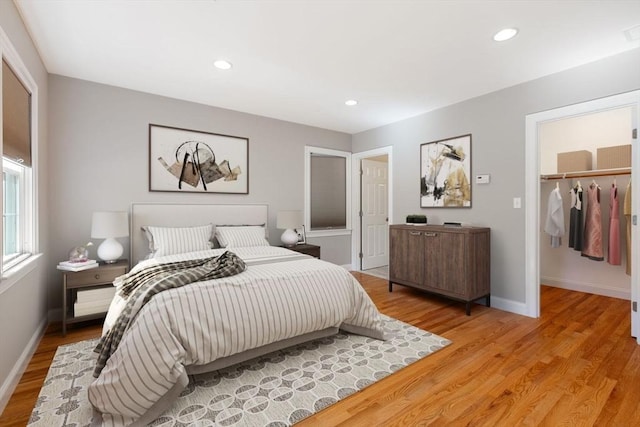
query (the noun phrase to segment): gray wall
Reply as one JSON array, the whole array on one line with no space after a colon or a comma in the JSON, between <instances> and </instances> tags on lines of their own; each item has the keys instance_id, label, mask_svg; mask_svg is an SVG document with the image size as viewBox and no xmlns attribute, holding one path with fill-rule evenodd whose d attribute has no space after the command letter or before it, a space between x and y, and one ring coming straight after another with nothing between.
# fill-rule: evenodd
<instances>
[{"instance_id":1,"label":"gray wall","mask_svg":"<svg viewBox=\"0 0 640 427\"><path fill-rule=\"evenodd\" d=\"M352 152L359 152L383 146L393 145L394 196L393 207L396 221L400 222L407 214L418 213L426 214L430 223L441 223L445 221L461 221L492 228L492 295L516 302L525 302L525 209L512 209L514 196L524 198L525 168L525 115L632 90L640 89L640 48L609 58L489 94L386 126L353 135ZM491 174L491 183L487 185L473 185L471 209L421 209L419 201L419 162L420 144L467 133L472 133L472 175Z\"/></svg>"},{"instance_id":2,"label":"gray wall","mask_svg":"<svg viewBox=\"0 0 640 427\"><path fill-rule=\"evenodd\" d=\"M56 225L50 236L56 243L52 250L53 260L65 259L70 248L89 241L91 212L102 210L129 210L131 202L204 203L236 204L241 203L265 203L269 205L269 231L271 244L279 244L282 231L275 228L277 210L301 210L304 206L304 146L309 145L349 151L351 146L351 135L272 119L54 75L49 78L50 102L50 141L51 223ZM150 123L207 131L249 138L249 195L148 192L148 127ZM322 245L323 259L340 264L350 263L350 239L328 237L309 240ZM61 299L58 295L58 279L51 281L51 307L60 307ZM52 277L56 276L54 261L47 267ZM122 239L125 249L128 256L128 240ZM326 249L338 245L334 251ZM95 246L91 254L95 257Z\"/></svg>"},{"instance_id":3,"label":"gray wall","mask_svg":"<svg viewBox=\"0 0 640 427\"><path fill-rule=\"evenodd\" d=\"M48 271L45 267L48 263L49 247L48 243L49 221L48 197L49 189L48 180L47 151L47 73L16 9L12 1L0 1L0 26L7 35L38 86L39 96L39 143L36 155L39 159L37 174L39 189L38 208L39 249L44 255L40 259L35 269L22 278L10 288L0 294L0 380L0 411L3 406L4 400L11 391L10 387L15 379L12 375L21 373L17 371L24 356L28 357L28 345L37 345L41 329L46 325L48 301L47 279L45 276Z\"/></svg>"}]
</instances>

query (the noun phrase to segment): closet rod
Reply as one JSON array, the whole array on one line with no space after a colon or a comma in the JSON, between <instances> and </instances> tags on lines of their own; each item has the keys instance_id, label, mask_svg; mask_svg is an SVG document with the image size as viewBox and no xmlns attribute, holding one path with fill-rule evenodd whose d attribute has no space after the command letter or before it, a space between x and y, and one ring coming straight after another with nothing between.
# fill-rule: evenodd
<instances>
[{"instance_id":1,"label":"closet rod","mask_svg":"<svg viewBox=\"0 0 640 427\"><path fill-rule=\"evenodd\" d=\"M552 180L559 179L576 178L593 177L604 176L627 175L631 175L632 168L628 167L626 168L604 169L599 170L587 171L571 172L552 174L540 175L541 180Z\"/></svg>"}]
</instances>

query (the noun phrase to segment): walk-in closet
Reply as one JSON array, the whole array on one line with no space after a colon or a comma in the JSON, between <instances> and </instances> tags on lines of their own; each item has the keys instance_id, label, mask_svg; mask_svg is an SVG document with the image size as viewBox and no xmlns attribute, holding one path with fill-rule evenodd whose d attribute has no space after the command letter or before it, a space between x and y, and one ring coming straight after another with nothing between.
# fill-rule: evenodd
<instances>
[{"instance_id":1,"label":"walk-in closet","mask_svg":"<svg viewBox=\"0 0 640 427\"><path fill-rule=\"evenodd\" d=\"M624 107L542 123L539 129L540 173L540 284L584 292L631 300L631 270L629 239L627 230L629 218L625 216L625 197L630 208L630 202L631 160L631 149L634 111L632 107Z\"/></svg>"}]
</instances>

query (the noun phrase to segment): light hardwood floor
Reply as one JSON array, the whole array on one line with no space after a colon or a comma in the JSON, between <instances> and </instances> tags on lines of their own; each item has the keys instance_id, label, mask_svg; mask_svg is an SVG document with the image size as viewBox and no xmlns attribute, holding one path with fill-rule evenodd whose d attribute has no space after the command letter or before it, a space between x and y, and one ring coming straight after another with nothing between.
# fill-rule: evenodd
<instances>
[{"instance_id":1,"label":"light hardwood floor","mask_svg":"<svg viewBox=\"0 0 640 427\"><path fill-rule=\"evenodd\" d=\"M628 301L546 287L542 288L542 316L537 320L478 305L473 306L471 316L464 316L464 305L398 286L389 294L386 280L360 273L354 273L383 313L453 340L453 345L415 363L301 422L298 426L538 426L640 426L640 348L630 336L630 317ZM98 336L101 327L96 325L73 330L63 339L53 326L44 337L0 420L1 426L21 426L26 424L57 345Z\"/></svg>"}]
</instances>

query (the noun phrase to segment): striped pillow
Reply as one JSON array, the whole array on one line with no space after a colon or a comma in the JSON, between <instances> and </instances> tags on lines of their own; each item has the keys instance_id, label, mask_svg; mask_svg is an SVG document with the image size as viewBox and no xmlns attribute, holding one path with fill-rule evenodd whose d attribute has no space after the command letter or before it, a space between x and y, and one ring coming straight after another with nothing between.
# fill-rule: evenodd
<instances>
[{"instance_id":1,"label":"striped pillow","mask_svg":"<svg viewBox=\"0 0 640 427\"><path fill-rule=\"evenodd\" d=\"M213 224L190 227L168 227L146 226L142 227L148 237L150 246L151 254L150 258L163 256L211 249L211 239L213 231Z\"/></svg>"},{"instance_id":2,"label":"striped pillow","mask_svg":"<svg viewBox=\"0 0 640 427\"><path fill-rule=\"evenodd\" d=\"M264 246L270 246L268 241L266 239L265 228L262 226L216 226L215 231L215 235L221 247L241 247Z\"/></svg>"}]
</instances>

